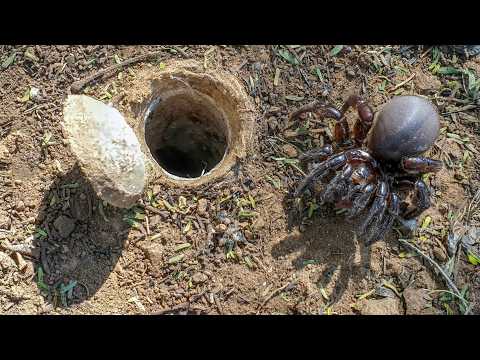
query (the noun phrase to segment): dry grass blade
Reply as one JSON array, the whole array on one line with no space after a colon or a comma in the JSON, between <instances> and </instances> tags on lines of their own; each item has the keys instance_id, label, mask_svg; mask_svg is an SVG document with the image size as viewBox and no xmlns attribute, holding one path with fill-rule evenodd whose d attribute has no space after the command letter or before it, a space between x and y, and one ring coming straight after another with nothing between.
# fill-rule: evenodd
<instances>
[{"instance_id":1,"label":"dry grass blade","mask_svg":"<svg viewBox=\"0 0 480 360\"><path fill-rule=\"evenodd\" d=\"M414 245L403 239L398 239L401 243L406 245L412 249L431 263L440 273L445 279L449 287L462 302L467 310L465 313L466 316L469 312L469 305L467 301L463 298L460 292L456 286L450 278L445 272L439 264L437 263L427 255L420 250L419 248Z\"/></svg>"}]
</instances>

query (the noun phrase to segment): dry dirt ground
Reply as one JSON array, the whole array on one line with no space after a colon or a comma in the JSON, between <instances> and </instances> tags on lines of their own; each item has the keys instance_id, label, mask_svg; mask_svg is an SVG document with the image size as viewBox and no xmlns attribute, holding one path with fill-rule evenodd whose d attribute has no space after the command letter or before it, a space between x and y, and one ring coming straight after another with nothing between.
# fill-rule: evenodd
<instances>
[{"instance_id":1,"label":"dry dirt ground","mask_svg":"<svg viewBox=\"0 0 480 360\"><path fill-rule=\"evenodd\" d=\"M440 314L465 313L465 305L449 293L445 281L430 263L397 240L406 238L442 266L449 263L448 272L470 306L470 313L480 314L480 267L461 250L448 252L448 236L459 229L477 224L478 216L474 195L478 189L479 111L477 97L480 62L454 55L443 49L418 46L181 46L0 46L0 314ZM128 59L155 50L158 55L116 70L88 84L81 92L127 111L130 105L125 99L137 74L147 68L164 68L172 60L195 59L208 69L222 69L239 78L256 109L256 146L222 178L193 190L151 182L135 209L119 210L101 202L82 175L61 131L63 104L73 82ZM426 179L432 190L433 206L419 218L419 231L405 236L398 227L384 239L367 248L355 235L353 225L334 209L322 208L300 214L290 194L302 176L296 157L309 148L331 141L331 124L313 119L290 123L287 116L300 105L322 98L339 107L351 92L361 93L376 110L393 95L416 94L427 96L440 108L442 133L428 155L445 162L444 170ZM470 69L470 75L448 72L448 68ZM241 230L224 237L233 224ZM357 117L352 111L349 121Z\"/></svg>"}]
</instances>

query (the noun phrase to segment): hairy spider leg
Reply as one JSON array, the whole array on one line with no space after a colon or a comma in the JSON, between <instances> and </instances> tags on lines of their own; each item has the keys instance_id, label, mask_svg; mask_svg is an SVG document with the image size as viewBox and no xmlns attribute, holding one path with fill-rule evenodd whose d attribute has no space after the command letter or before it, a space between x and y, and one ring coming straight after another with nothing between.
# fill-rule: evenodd
<instances>
[{"instance_id":1,"label":"hairy spider leg","mask_svg":"<svg viewBox=\"0 0 480 360\"><path fill-rule=\"evenodd\" d=\"M306 152L298 157L301 162L305 162L315 160L319 160L324 161L325 159L333 154L333 149L332 145L328 144L320 148L316 148Z\"/></svg>"},{"instance_id":2,"label":"hairy spider leg","mask_svg":"<svg viewBox=\"0 0 480 360\"><path fill-rule=\"evenodd\" d=\"M353 202L351 208L347 212L346 216L350 219L357 215L362 211L363 211L370 201L372 197L375 192L376 188L375 184L366 184L361 188L362 194L357 197Z\"/></svg>"},{"instance_id":3,"label":"hairy spider leg","mask_svg":"<svg viewBox=\"0 0 480 360\"><path fill-rule=\"evenodd\" d=\"M382 180L378 185L374 200L370 208L367 216L360 228L360 233L365 234L367 229L371 222L375 219L374 224L375 226L381 218L382 218L386 208L386 201L389 191L387 183Z\"/></svg>"},{"instance_id":4,"label":"hairy spider leg","mask_svg":"<svg viewBox=\"0 0 480 360\"><path fill-rule=\"evenodd\" d=\"M441 161L435 160L429 158L421 157L412 157L408 158L403 158L401 162L402 169L409 174L421 174L431 172L435 172L440 171L443 165Z\"/></svg>"},{"instance_id":5,"label":"hairy spider leg","mask_svg":"<svg viewBox=\"0 0 480 360\"><path fill-rule=\"evenodd\" d=\"M413 201L413 208L403 213L402 216L405 220L416 218L427 209L431 206L430 197L430 193L428 187L423 180L419 179L415 183L414 187L415 193Z\"/></svg>"},{"instance_id":6,"label":"hairy spider leg","mask_svg":"<svg viewBox=\"0 0 480 360\"><path fill-rule=\"evenodd\" d=\"M357 146L362 145L368 134L373 123L374 113L372 109L365 100L361 97L354 94L350 95L342 107L340 111L342 115L351 107L356 108L358 113L359 118L357 120L354 125L353 132L353 138Z\"/></svg>"},{"instance_id":7,"label":"hairy spider leg","mask_svg":"<svg viewBox=\"0 0 480 360\"><path fill-rule=\"evenodd\" d=\"M340 168L346 164L347 160L345 153L340 153L329 158L320 164L312 170L310 174L305 177L300 183L295 191L294 196L297 197L304 192L307 186L312 182L320 179L327 175L330 170L336 170Z\"/></svg>"},{"instance_id":8,"label":"hairy spider leg","mask_svg":"<svg viewBox=\"0 0 480 360\"><path fill-rule=\"evenodd\" d=\"M394 221L397 218L400 211L400 199L395 193L391 193L391 195L388 200L388 208L383 220L378 227L374 228L373 229L368 236L365 241L366 245L368 246L377 241L383 238L387 232L391 229Z\"/></svg>"},{"instance_id":9,"label":"hairy spider leg","mask_svg":"<svg viewBox=\"0 0 480 360\"><path fill-rule=\"evenodd\" d=\"M338 173L326 186L322 191L319 197L320 201L320 204L324 204L326 202L334 202L339 194L341 197L345 193L348 186L346 182L348 178L352 175L353 171L352 167L350 165L346 164L343 169L343 171Z\"/></svg>"}]
</instances>

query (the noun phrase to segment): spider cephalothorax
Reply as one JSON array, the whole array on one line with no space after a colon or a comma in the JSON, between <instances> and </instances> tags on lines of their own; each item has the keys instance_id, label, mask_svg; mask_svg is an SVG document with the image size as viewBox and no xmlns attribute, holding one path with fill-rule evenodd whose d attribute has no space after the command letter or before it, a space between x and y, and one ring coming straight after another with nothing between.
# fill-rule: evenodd
<instances>
[{"instance_id":1,"label":"spider cephalothorax","mask_svg":"<svg viewBox=\"0 0 480 360\"><path fill-rule=\"evenodd\" d=\"M435 108L429 101L417 96L403 96L395 97L385 104L381 111L375 114L367 103L359 96L351 95L340 110L321 102L315 102L304 106L293 113L291 120L306 112L313 112L321 116L336 119L334 132L335 144L311 150L300 156L301 161L320 161L300 183L294 193L297 198L312 184L333 175L318 196L320 204L332 203L339 207L348 208L347 217L351 218L365 214L360 230L368 244L381 239L392 226L395 219L402 221L418 217L422 212L430 207L430 194L427 186L420 176L425 173L438 171L443 164L439 161L419 156L429 149L437 138L439 133L439 117ZM351 106L357 108L359 118L353 126L353 139L349 138L350 132L345 113ZM414 190L412 206L400 199L400 192L404 189Z\"/></svg>"}]
</instances>

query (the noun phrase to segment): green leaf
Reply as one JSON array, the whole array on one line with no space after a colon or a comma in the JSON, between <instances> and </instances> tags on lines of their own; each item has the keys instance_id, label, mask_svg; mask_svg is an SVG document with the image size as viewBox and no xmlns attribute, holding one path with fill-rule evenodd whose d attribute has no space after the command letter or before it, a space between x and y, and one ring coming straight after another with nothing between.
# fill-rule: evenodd
<instances>
[{"instance_id":1,"label":"green leaf","mask_svg":"<svg viewBox=\"0 0 480 360\"><path fill-rule=\"evenodd\" d=\"M258 214L257 213L252 211L247 210L243 210L239 212L238 216L241 218L247 218L254 217Z\"/></svg>"},{"instance_id":2,"label":"green leaf","mask_svg":"<svg viewBox=\"0 0 480 360\"><path fill-rule=\"evenodd\" d=\"M36 230L36 235L37 237L42 239L43 238L47 237L48 235L46 231L40 228Z\"/></svg>"},{"instance_id":3,"label":"green leaf","mask_svg":"<svg viewBox=\"0 0 480 360\"><path fill-rule=\"evenodd\" d=\"M423 229L427 228L430 224L432 220L432 218L430 216L426 216L423 221L421 227Z\"/></svg>"},{"instance_id":4,"label":"green leaf","mask_svg":"<svg viewBox=\"0 0 480 360\"><path fill-rule=\"evenodd\" d=\"M343 48L345 46L341 45L337 45L330 51L330 55L333 56L335 56L340 53L340 52Z\"/></svg>"},{"instance_id":5,"label":"green leaf","mask_svg":"<svg viewBox=\"0 0 480 360\"><path fill-rule=\"evenodd\" d=\"M476 265L480 265L480 258L478 257L470 251L469 251L467 255L468 259L468 261L472 264L476 266Z\"/></svg>"},{"instance_id":6,"label":"green leaf","mask_svg":"<svg viewBox=\"0 0 480 360\"><path fill-rule=\"evenodd\" d=\"M12 54L3 61L2 65L1 65L4 70L14 63L16 57L16 53L14 51Z\"/></svg>"},{"instance_id":7,"label":"green leaf","mask_svg":"<svg viewBox=\"0 0 480 360\"><path fill-rule=\"evenodd\" d=\"M30 99L30 89L27 89L25 93L22 98L19 99L20 102L28 102Z\"/></svg>"},{"instance_id":8,"label":"green leaf","mask_svg":"<svg viewBox=\"0 0 480 360\"><path fill-rule=\"evenodd\" d=\"M40 265L37 270L37 284L40 289L47 291L49 291L49 287L44 282L44 274L43 269Z\"/></svg>"},{"instance_id":9,"label":"green leaf","mask_svg":"<svg viewBox=\"0 0 480 360\"><path fill-rule=\"evenodd\" d=\"M436 71L440 74L445 75L452 75L461 74L463 71L459 69L452 67L441 67Z\"/></svg>"},{"instance_id":10,"label":"green leaf","mask_svg":"<svg viewBox=\"0 0 480 360\"><path fill-rule=\"evenodd\" d=\"M173 250L176 252L182 251L191 247L191 244L189 243L184 243L179 245Z\"/></svg>"},{"instance_id":11,"label":"green leaf","mask_svg":"<svg viewBox=\"0 0 480 360\"><path fill-rule=\"evenodd\" d=\"M299 63L296 57L291 53L288 50L280 49L278 53L283 58L288 62L293 65L298 65Z\"/></svg>"},{"instance_id":12,"label":"green leaf","mask_svg":"<svg viewBox=\"0 0 480 360\"><path fill-rule=\"evenodd\" d=\"M323 82L324 80L320 69L318 67L314 70L316 71L316 75L318 76L319 80Z\"/></svg>"},{"instance_id":13,"label":"green leaf","mask_svg":"<svg viewBox=\"0 0 480 360\"><path fill-rule=\"evenodd\" d=\"M184 254L180 254L180 255L175 256L171 258L168 260L168 264L174 264L180 262L184 259L185 255Z\"/></svg>"}]
</instances>

